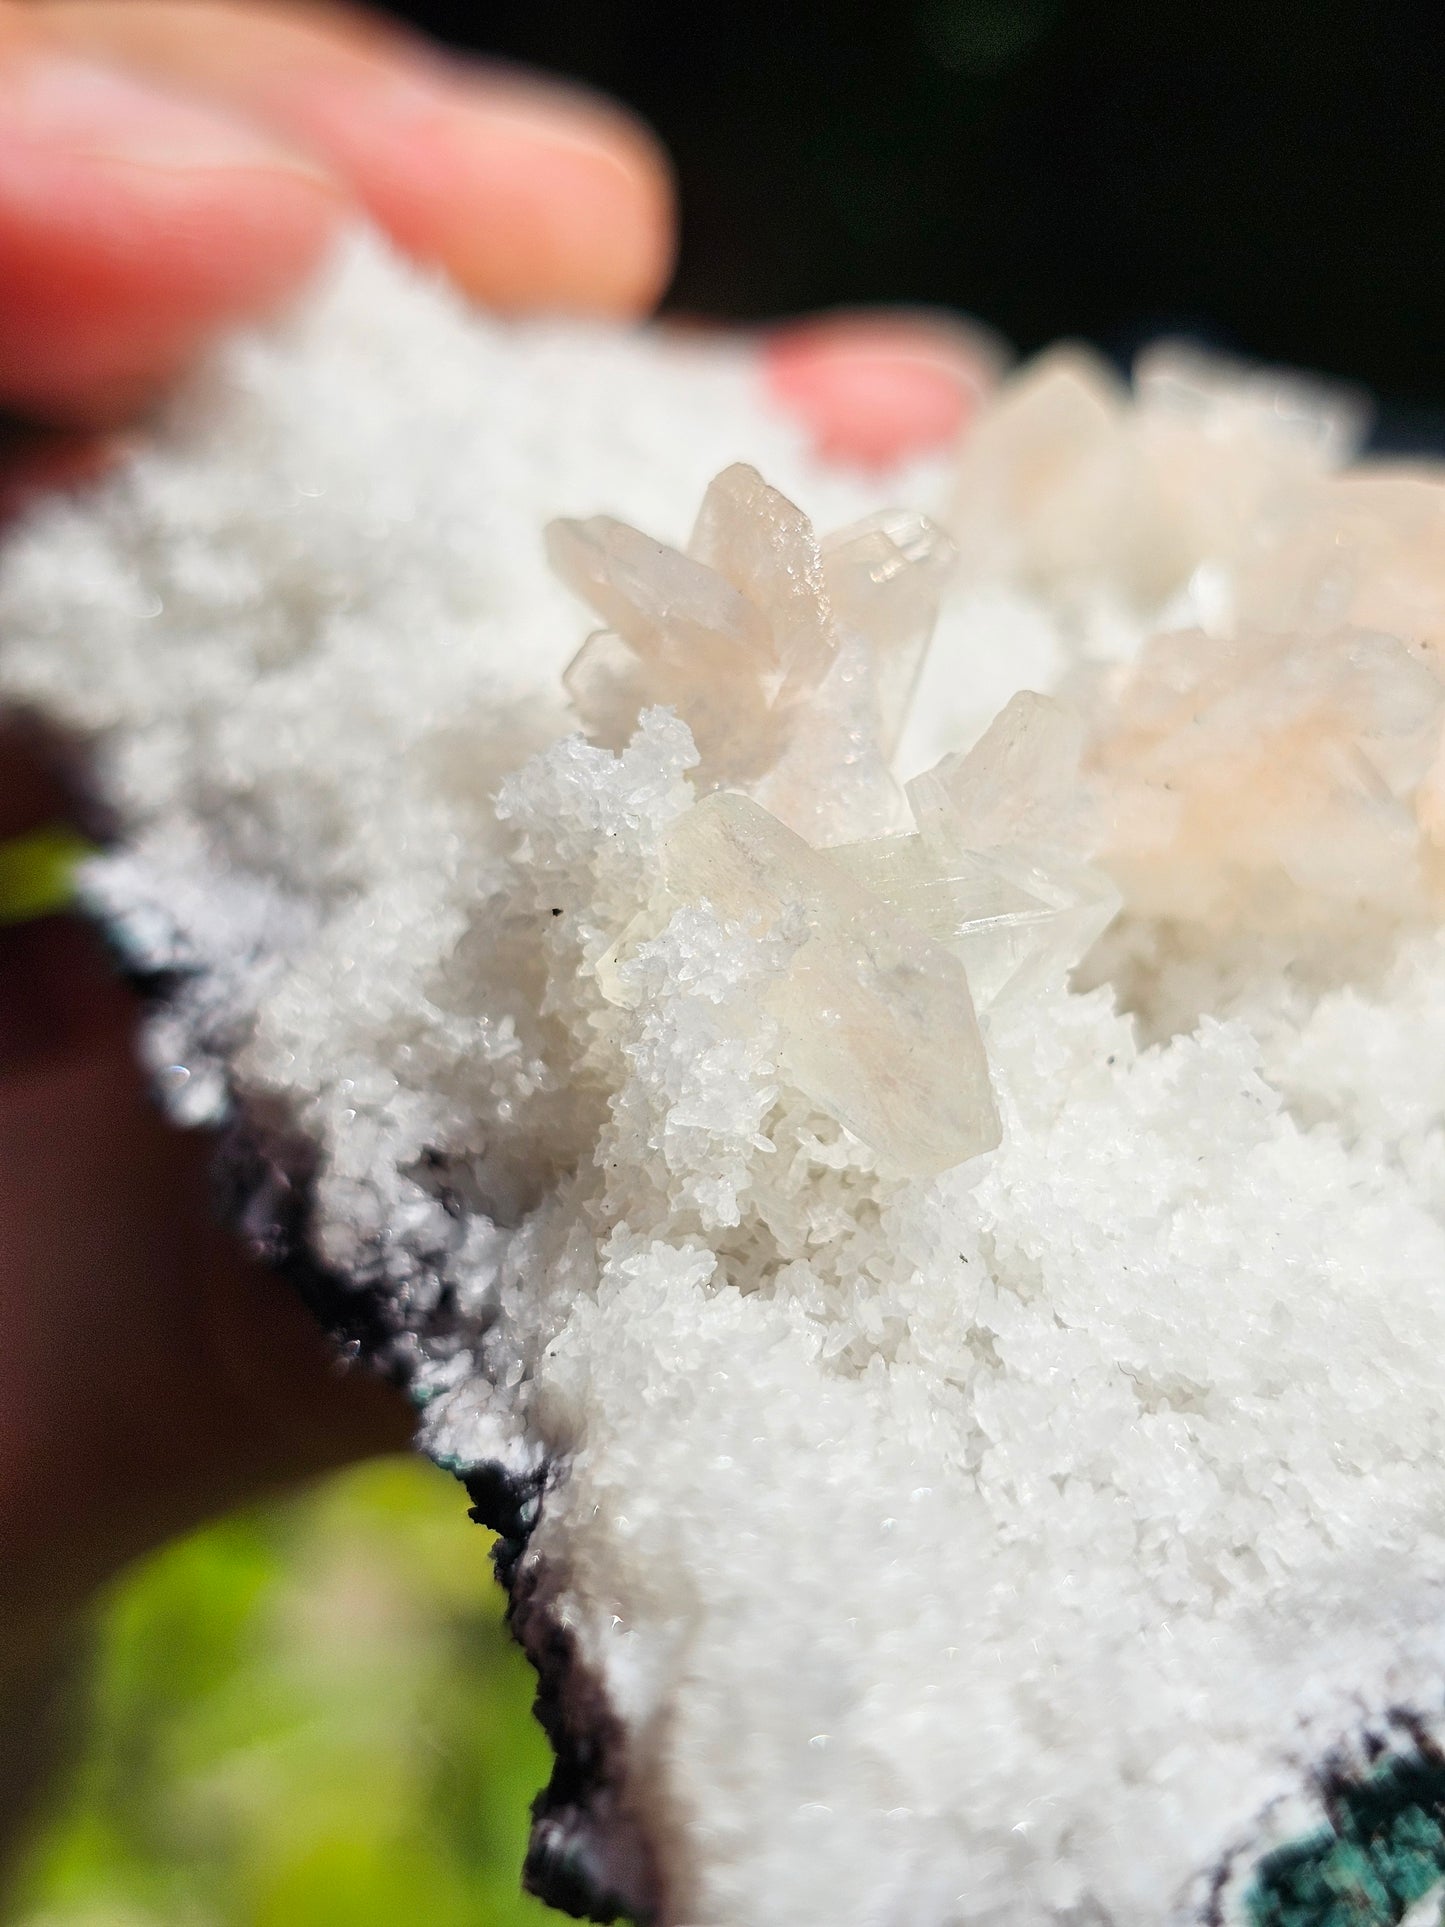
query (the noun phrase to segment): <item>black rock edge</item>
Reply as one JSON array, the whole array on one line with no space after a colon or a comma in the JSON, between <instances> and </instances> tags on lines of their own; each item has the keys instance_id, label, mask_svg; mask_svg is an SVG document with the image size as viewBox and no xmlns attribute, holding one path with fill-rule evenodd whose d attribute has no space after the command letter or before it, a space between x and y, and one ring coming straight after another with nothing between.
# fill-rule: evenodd
<instances>
[{"instance_id":1,"label":"black rock edge","mask_svg":"<svg viewBox=\"0 0 1445 1927\"><path fill-rule=\"evenodd\" d=\"M470 1517L500 1534L493 1561L508 1596L507 1623L538 1675L534 1710L556 1753L553 1776L536 1801L523 1884L540 1899L576 1918L653 1927L661 1916L656 1863L641 1826L624 1801L626 1736L597 1675L584 1665L554 1605L558 1589L540 1562L523 1557L543 1501L546 1478L490 1464L458 1473L472 1501ZM405 1392L411 1375L398 1356L396 1341L405 1334L379 1291L322 1263L313 1246L316 1149L279 1106L248 1105L232 1089L228 1121L212 1133L215 1200L219 1216L252 1253L291 1284L333 1340L343 1361L376 1370ZM124 831L93 783L86 744L28 710L0 710L0 726L51 772L69 796L74 817L99 845L122 846ZM116 966L151 1010L164 1007L191 974L140 970L103 917L91 912Z\"/></svg>"}]
</instances>

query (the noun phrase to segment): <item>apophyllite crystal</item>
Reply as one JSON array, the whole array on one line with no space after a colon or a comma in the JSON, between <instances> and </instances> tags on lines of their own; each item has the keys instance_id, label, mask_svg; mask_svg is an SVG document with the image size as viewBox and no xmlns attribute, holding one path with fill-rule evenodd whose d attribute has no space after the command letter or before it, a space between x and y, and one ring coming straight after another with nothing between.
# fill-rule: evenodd
<instances>
[{"instance_id":1,"label":"apophyllite crystal","mask_svg":"<svg viewBox=\"0 0 1445 1927\"><path fill-rule=\"evenodd\" d=\"M690 727L699 752L697 786L711 792L668 835L654 897L601 965L604 990L624 1000L615 965L674 906L704 902L727 919L792 934L793 961L768 998L781 1027L783 1064L796 1087L901 1171L925 1177L993 1149L1000 1134L976 1012L1007 991L1064 977L1116 912L1118 894L1068 846L1078 837L1080 729L1055 703L1027 692L1016 698L969 754L951 754L900 792L889 769L953 557L952 544L924 516L885 511L819 544L806 516L743 464L720 474L706 494L687 555L607 517L551 525L548 546L555 567L613 627L588 639L565 682L585 723L600 737L624 740L648 705L671 704ZM896 833L838 842L838 824ZM818 823L833 829L827 849L812 848L806 831Z\"/></svg>"}]
</instances>

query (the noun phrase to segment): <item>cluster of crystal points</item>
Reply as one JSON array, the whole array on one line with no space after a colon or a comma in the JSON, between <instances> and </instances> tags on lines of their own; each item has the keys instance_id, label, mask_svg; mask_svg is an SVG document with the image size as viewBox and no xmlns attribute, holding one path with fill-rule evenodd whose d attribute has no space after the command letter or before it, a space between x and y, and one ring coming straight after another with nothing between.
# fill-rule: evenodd
<instances>
[{"instance_id":1,"label":"cluster of crystal points","mask_svg":"<svg viewBox=\"0 0 1445 1927\"><path fill-rule=\"evenodd\" d=\"M1019 694L968 754L950 755L900 790L889 768L953 559L953 544L927 517L884 511L819 544L807 516L743 464L724 471L708 489L686 554L607 517L553 523L547 541L555 568L610 626L588 638L564 682L588 730L606 742L625 741L646 708L669 704L688 725L697 748L699 801L666 836L654 896L597 968L603 993L619 1003L628 995L617 964L679 907L705 903L725 919L787 936L792 958L768 997L781 1031L780 1066L795 1087L903 1173L926 1178L995 1148L1001 1135L977 1013L1000 999L1065 973L1085 952L1118 908L1113 887L1078 856L1075 800L1081 744L1079 726L1047 697ZM824 823L847 838L818 849L810 839Z\"/></svg>"},{"instance_id":2,"label":"cluster of crystal points","mask_svg":"<svg viewBox=\"0 0 1445 1927\"><path fill-rule=\"evenodd\" d=\"M963 451L951 519L967 570L986 576L1001 574L1077 613L1106 585L1119 614L1151 619L1205 567L1241 582L1244 616L1258 616L1280 587L1280 550L1292 550L1298 585L1329 539L1330 493L1343 487L1371 498L1379 486L1334 475L1357 447L1366 419L1362 403L1348 391L1284 371L1242 365L1166 341L1141 353L1130 388L1101 357L1083 346L1065 345L1039 356L1011 380L979 422ZM1379 589L1378 555L1362 555L1366 577Z\"/></svg>"},{"instance_id":3,"label":"cluster of crystal points","mask_svg":"<svg viewBox=\"0 0 1445 1927\"><path fill-rule=\"evenodd\" d=\"M1140 356L1131 390L1089 351L1067 346L1040 357L1006 385L963 451L953 518L967 571L1055 601L1092 688L1088 770L1105 800L1097 857L1121 887L1131 922L1165 924L1199 950L1231 930L1247 942L1284 933L1297 947L1333 932L1356 944L1367 912L1396 924L1436 915L1443 898L1440 853L1445 846L1445 492L1437 469L1401 463L1348 464L1363 431L1363 409L1352 395L1291 373L1242 366L1165 343Z\"/></svg>"}]
</instances>

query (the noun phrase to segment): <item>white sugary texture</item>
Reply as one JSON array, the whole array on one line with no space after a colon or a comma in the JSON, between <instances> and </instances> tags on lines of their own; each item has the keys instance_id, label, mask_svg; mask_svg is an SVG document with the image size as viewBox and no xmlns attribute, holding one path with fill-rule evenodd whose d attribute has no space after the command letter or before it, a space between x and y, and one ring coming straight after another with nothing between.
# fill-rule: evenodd
<instances>
[{"instance_id":1,"label":"white sugary texture","mask_svg":"<svg viewBox=\"0 0 1445 1927\"><path fill-rule=\"evenodd\" d=\"M1098 1921L1149 1927L1198 1904L1197 1880L1331 1747L1400 1701L1439 1713L1445 1593L1445 1136L1445 946L1429 927L1430 879L1405 861L1374 897L1375 952L1354 976L1337 963L1333 924L1288 916L1254 946L1237 908L1293 856L1295 790L1232 869L1189 842L1197 892L1161 905L1169 839L1122 841L1134 901L1117 969L1163 1041L1146 1045L1104 988L999 1006L984 1026L1005 1141L991 1160L907 1184L787 1086L765 988L785 974L797 932L746 930L695 904L607 963L652 886L667 829L693 802L687 729L656 709L620 755L568 735L557 684L586 620L543 571L541 525L604 511L678 542L711 475L745 458L830 528L895 497L937 510L941 479L826 477L760 404L744 359L578 330L508 331L468 316L367 245L291 326L232 347L131 469L88 501L37 515L0 560L0 687L102 737L104 779L131 839L92 879L143 959L211 967L150 1042L186 1115L205 1116L227 1071L247 1096L279 1100L319 1146L323 1249L403 1308L435 1451L558 1467L529 1556L561 1577L561 1609L629 1730L629 1798L652 1830L676 1927L1007 1927ZM946 612L900 769L966 744L1012 692L1139 649L1142 587L1179 595L1169 569L1086 586L1056 527L1036 554L1023 527L1004 580L970 575ZM1141 783L1161 783L1146 663L1115 709L1095 691L1094 760L1119 762L1124 721L1151 745ZM1418 770L1385 725L1379 835L1423 821ZM1216 539L1192 508L1180 519L1194 623L1225 607L1198 544ZM431 1323L445 1287L462 1309L461 1335ZM1183 753L1191 798L1210 781ZM599 961L627 995L601 995Z\"/></svg>"}]
</instances>

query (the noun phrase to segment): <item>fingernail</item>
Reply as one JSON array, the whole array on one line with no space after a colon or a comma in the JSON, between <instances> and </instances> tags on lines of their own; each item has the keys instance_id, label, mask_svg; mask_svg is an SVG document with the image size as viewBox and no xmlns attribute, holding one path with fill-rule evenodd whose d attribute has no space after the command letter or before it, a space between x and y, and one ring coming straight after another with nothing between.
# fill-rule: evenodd
<instances>
[{"instance_id":1,"label":"fingernail","mask_svg":"<svg viewBox=\"0 0 1445 1927\"><path fill-rule=\"evenodd\" d=\"M945 316L891 311L849 311L780 327L764 338L761 347L763 379L771 400L808 430L816 452L824 459L878 469L951 446L964 432L997 378L1005 357L1001 348L985 331Z\"/></svg>"},{"instance_id":2,"label":"fingernail","mask_svg":"<svg viewBox=\"0 0 1445 1927\"><path fill-rule=\"evenodd\" d=\"M223 111L200 106L110 69L71 57L46 53L33 55L10 65L0 75L0 121L5 139L62 151L82 160L118 162L164 170L229 169L283 170L323 181L329 177L314 161Z\"/></svg>"}]
</instances>

